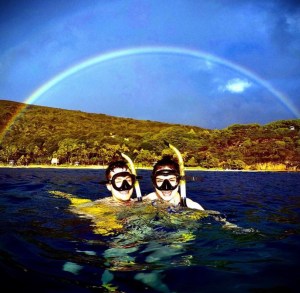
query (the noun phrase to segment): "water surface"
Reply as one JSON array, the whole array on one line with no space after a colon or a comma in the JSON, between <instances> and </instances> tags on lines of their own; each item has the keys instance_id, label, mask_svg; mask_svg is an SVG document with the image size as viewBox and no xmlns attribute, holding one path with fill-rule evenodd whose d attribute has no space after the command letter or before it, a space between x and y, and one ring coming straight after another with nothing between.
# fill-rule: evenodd
<instances>
[{"instance_id":1,"label":"water surface","mask_svg":"<svg viewBox=\"0 0 300 293\"><path fill-rule=\"evenodd\" d=\"M198 202L207 210L219 211L231 223L238 225L239 229L224 230L221 222L211 217L186 221L180 213L172 215L172 225L164 225L163 216L154 217L143 222L142 214L122 233L106 236L95 233L92 220L77 215L71 212L68 200L53 195L49 191L58 191L93 200L105 197L110 195L104 186L98 184L104 177L104 170L0 168L0 215L1 283L12 290L17 289L23 292L206 292L298 292L299 277L300 205L300 173L272 172L186 172L190 175L202 179L187 183L187 193L190 198ZM143 195L151 191L150 171L138 170L138 174L144 176L140 183Z\"/></svg>"}]
</instances>

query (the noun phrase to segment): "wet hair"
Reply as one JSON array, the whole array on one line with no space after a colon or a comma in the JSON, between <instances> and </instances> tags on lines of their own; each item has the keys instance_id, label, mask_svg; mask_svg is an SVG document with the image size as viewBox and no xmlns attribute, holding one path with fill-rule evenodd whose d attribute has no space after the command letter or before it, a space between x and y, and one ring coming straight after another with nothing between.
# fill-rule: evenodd
<instances>
[{"instance_id":1,"label":"wet hair","mask_svg":"<svg viewBox=\"0 0 300 293\"><path fill-rule=\"evenodd\" d=\"M165 155L161 160L157 161L153 168L152 175L153 177L157 171L163 167L168 167L173 170L175 170L179 175L180 171L179 164L169 155Z\"/></svg>"},{"instance_id":2,"label":"wet hair","mask_svg":"<svg viewBox=\"0 0 300 293\"><path fill-rule=\"evenodd\" d=\"M110 171L111 173L114 169L118 168L130 170L128 166L126 161L120 160L116 161L114 161L110 163L106 169L105 174L107 180L111 179L110 178Z\"/></svg>"}]
</instances>

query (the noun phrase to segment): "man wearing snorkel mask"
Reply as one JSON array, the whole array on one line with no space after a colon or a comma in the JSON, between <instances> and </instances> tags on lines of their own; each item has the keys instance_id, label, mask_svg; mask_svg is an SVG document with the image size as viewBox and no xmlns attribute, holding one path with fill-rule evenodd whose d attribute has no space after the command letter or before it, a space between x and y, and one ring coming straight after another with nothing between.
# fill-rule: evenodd
<instances>
[{"instance_id":1,"label":"man wearing snorkel mask","mask_svg":"<svg viewBox=\"0 0 300 293\"><path fill-rule=\"evenodd\" d=\"M157 200L169 203L173 206L176 207L182 204L181 196L179 192L180 175L180 171L178 163L169 156L165 156L154 165L151 178L153 184L155 188L155 192L153 192L142 198L148 200L155 201ZM186 206L191 209L204 210L201 205L187 198L186 201Z\"/></svg>"},{"instance_id":2,"label":"man wearing snorkel mask","mask_svg":"<svg viewBox=\"0 0 300 293\"><path fill-rule=\"evenodd\" d=\"M132 174L126 162L124 161L116 161L109 164L107 168L105 173L107 181L106 182L107 189L111 192L113 199L118 202L125 202L130 201L133 191L134 185L136 178L136 176Z\"/></svg>"}]
</instances>

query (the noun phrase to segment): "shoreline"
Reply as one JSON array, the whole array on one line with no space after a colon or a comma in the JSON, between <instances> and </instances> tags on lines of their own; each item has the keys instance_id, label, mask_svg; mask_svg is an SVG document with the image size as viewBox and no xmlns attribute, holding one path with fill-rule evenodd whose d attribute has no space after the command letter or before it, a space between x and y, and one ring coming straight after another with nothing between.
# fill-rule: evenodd
<instances>
[{"instance_id":1,"label":"shoreline","mask_svg":"<svg viewBox=\"0 0 300 293\"><path fill-rule=\"evenodd\" d=\"M89 166L71 166L63 165L59 166L45 165L38 165L18 166L0 165L0 168L5 169L40 169L77 169L82 170L86 169L99 170L104 170L108 167L106 166L93 165ZM280 170L276 169L254 170L249 170L221 169L205 169L198 167L185 167L185 171L193 171L214 172L293 172L297 173L300 172L300 170ZM152 167L136 167L136 170L152 170Z\"/></svg>"}]
</instances>

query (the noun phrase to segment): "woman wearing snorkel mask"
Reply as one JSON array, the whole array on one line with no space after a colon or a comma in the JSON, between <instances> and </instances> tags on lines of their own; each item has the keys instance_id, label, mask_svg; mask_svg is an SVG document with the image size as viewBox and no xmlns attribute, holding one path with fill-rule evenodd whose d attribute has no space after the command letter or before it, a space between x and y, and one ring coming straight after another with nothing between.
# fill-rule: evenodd
<instances>
[{"instance_id":1,"label":"woman wearing snorkel mask","mask_svg":"<svg viewBox=\"0 0 300 293\"><path fill-rule=\"evenodd\" d=\"M179 164L175 161L169 156L165 156L154 165L151 178L153 184L155 188L155 192L153 192L143 197L143 200L160 201L168 203L175 207L179 206L183 206L181 196L179 192L180 175L180 171ZM186 206L191 209L204 210L201 205L187 198L186 201Z\"/></svg>"}]
</instances>

